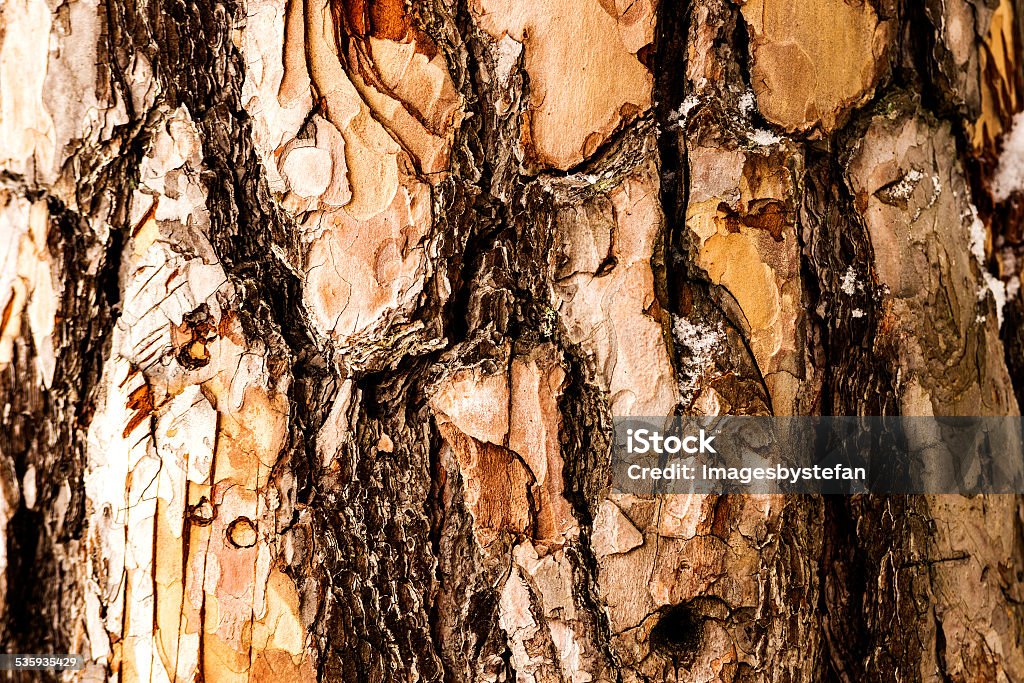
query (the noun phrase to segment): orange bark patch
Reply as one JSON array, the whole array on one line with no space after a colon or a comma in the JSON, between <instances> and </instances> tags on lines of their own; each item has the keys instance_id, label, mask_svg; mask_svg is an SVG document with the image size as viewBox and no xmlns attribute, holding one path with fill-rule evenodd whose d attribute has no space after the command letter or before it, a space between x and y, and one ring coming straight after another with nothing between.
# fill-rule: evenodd
<instances>
[{"instance_id":1,"label":"orange bark patch","mask_svg":"<svg viewBox=\"0 0 1024 683\"><path fill-rule=\"evenodd\" d=\"M538 164L566 170L589 156L622 125L650 106L653 78L636 54L653 36L653 2L635 2L639 14L627 17L595 0L533 0L529 2L510 2L506 0L473 0L470 9L481 28L498 41L507 36L524 44L526 70L530 79L530 112L524 119L523 139Z\"/></svg>"},{"instance_id":2,"label":"orange bark patch","mask_svg":"<svg viewBox=\"0 0 1024 683\"><path fill-rule=\"evenodd\" d=\"M531 505L528 490L533 479L521 461L505 448L478 441L466 435L449 423L443 423L438 426L443 438L451 446L463 475L466 492L466 502L473 517L474 529L478 540L485 547L493 543L503 533L520 536L526 533L531 523Z\"/></svg>"},{"instance_id":3,"label":"orange bark patch","mask_svg":"<svg viewBox=\"0 0 1024 683\"><path fill-rule=\"evenodd\" d=\"M810 0L794 3L787 0L750 0L741 6L750 34L752 84L760 111L766 119L790 131L807 130L818 125L827 132L841 124L850 109L870 96L885 67L887 50L893 33L890 23L880 19L871 3L836 0Z\"/></svg>"},{"instance_id":4,"label":"orange bark patch","mask_svg":"<svg viewBox=\"0 0 1024 683\"><path fill-rule=\"evenodd\" d=\"M776 242L782 242L784 238L784 231L795 223L795 216L793 212L787 211L782 203L775 201L766 201L757 204L751 208L750 212L741 214L732 211L726 203L720 203L719 210L726 215L724 219L726 228L730 233L739 233L742 226L768 231Z\"/></svg>"},{"instance_id":5,"label":"orange bark patch","mask_svg":"<svg viewBox=\"0 0 1024 683\"><path fill-rule=\"evenodd\" d=\"M405 42L409 39L413 29L411 18L406 11L406 4L404 0L335 0L333 5L342 9L347 20L347 28L355 35L361 37L372 37Z\"/></svg>"},{"instance_id":6,"label":"orange bark patch","mask_svg":"<svg viewBox=\"0 0 1024 683\"><path fill-rule=\"evenodd\" d=\"M152 393L148 384L143 384L132 391L128 398L127 405L128 409L135 411L129 420L122 434L122 438L126 438L145 420L152 414L154 407Z\"/></svg>"}]
</instances>

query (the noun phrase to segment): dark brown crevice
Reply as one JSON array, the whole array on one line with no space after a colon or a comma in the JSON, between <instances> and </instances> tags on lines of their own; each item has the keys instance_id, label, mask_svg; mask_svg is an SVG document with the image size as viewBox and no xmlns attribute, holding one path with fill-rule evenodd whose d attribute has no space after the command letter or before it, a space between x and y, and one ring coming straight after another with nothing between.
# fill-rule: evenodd
<instances>
[{"instance_id":1,"label":"dark brown crevice","mask_svg":"<svg viewBox=\"0 0 1024 683\"><path fill-rule=\"evenodd\" d=\"M655 279L658 297L667 311L676 312L680 310L678 296L680 282L689 280L686 268L676 269L675 254L683 252L686 210L688 199L688 171L685 141L671 115L680 108L686 94L686 43L690 28L691 2L685 2L681 8L669 3L660 3L654 53L652 59L652 71L655 75L654 94L654 116L659 128L658 141L661 203L666 225L662 242L663 251L655 261L658 267Z\"/></svg>"},{"instance_id":2,"label":"dark brown crevice","mask_svg":"<svg viewBox=\"0 0 1024 683\"><path fill-rule=\"evenodd\" d=\"M1005 335L1005 358L1018 405L1024 406L1024 299L1019 295L1008 301L1005 311L1005 322L1003 327Z\"/></svg>"},{"instance_id":3,"label":"dark brown crevice","mask_svg":"<svg viewBox=\"0 0 1024 683\"><path fill-rule=\"evenodd\" d=\"M86 526L84 485L85 441L105 357L109 354L110 333L119 313L120 293L117 287L121 238L127 212L124 200L109 195L104 189L108 183L129 186L134 182L137 162L141 155L140 124L132 122L115 130L126 151L107 166L92 169L91 179L78 187L78 201L86 207L99 200L95 193L110 197L110 242L97 245L95 234L86 220L54 198L38 194L28 199L46 201L49 214L48 246L63 277L63 292L53 339L57 359L52 384L45 392L35 367L31 342L26 336L17 342L16 361L0 375L0 392L11 407L0 415L0 451L13 462L13 473L20 482L30 467L36 471L37 493L34 509L27 510L24 499L17 502L7 546L7 606L0 629L11 652L58 652L71 650L75 625L62 617L84 599L73 567L58 559L69 542L82 540ZM71 494L65 511L54 508L60 487L66 482ZM102 255L94 271L87 254L98 247ZM83 153L82 167L95 166L97 162ZM63 518L62 528L54 529L52 520Z\"/></svg>"},{"instance_id":4,"label":"dark brown crevice","mask_svg":"<svg viewBox=\"0 0 1024 683\"><path fill-rule=\"evenodd\" d=\"M678 664L693 660L703 636L703 619L688 602L666 607L661 613L650 635L653 647L669 654Z\"/></svg>"}]
</instances>

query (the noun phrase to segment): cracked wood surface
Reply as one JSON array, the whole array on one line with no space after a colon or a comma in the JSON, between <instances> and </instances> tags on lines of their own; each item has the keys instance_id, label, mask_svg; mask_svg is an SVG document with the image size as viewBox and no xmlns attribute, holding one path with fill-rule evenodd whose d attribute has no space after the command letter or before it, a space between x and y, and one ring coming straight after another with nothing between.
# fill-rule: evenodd
<instances>
[{"instance_id":1,"label":"cracked wood surface","mask_svg":"<svg viewBox=\"0 0 1024 683\"><path fill-rule=\"evenodd\" d=\"M1023 191L990 186L1023 92L1021 0L729 2L442 0L104 0L7 0L0 8L0 632L6 651L84 653L83 681L524 681L565 683L683 681L1024 681L1024 510L1018 497L633 496L607 493L612 416L687 414L1017 415L1024 392L1021 288Z\"/></svg>"}]
</instances>

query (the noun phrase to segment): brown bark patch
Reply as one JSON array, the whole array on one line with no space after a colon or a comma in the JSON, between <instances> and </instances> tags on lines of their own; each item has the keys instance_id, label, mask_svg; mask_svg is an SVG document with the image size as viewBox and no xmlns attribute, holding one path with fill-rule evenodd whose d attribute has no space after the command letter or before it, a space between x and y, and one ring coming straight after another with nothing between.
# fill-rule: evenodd
<instances>
[{"instance_id":1,"label":"brown bark patch","mask_svg":"<svg viewBox=\"0 0 1024 683\"><path fill-rule=\"evenodd\" d=\"M525 535L531 524L531 500L528 492L532 477L521 461L507 449L473 439L448 423L441 423L439 427L440 432L453 451L463 474L467 505L473 517L474 531L479 542L485 547L489 546L503 534L511 534L516 537Z\"/></svg>"},{"instance_id":2,"label":"brown bark patch","mask_svg":"<svg viewBox=\"0 0 1024 683\"><path fill-rule=\"evenodd\" d=\"M725 214L725 224L728 231L732 233L739 233L741 226L767 231L776 242L782 242L784 238L784 233L795 221L795 214L791 211L787 211L785 205L777 201L754 202L748 213L738 213L731 210L727 204L721 202L718 209Z\"/></svg>"},{"instance_id":3,"label":"brown bark patch","mask_svg":"<svg viewBox=\"0 0 1024 683\"><path fill-rule=\"evenodd\" d=\"M751 36L751 80L760 112L770 121L790 131L806 130L818 126L828 132L841 123L850 108L870 96L883 70L892 31L889 22L881 21L870 1L848 2L844 0L814 0L793 3L789 0L751 0L743 5L742 12Z\"/></svg>"}]
</instances>

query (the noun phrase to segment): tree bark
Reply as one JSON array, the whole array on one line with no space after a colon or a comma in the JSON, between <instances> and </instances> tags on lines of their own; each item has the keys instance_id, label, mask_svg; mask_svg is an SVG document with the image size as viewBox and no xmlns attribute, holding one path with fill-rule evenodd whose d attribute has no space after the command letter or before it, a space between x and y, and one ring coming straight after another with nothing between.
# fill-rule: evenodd
<instances>
[{"instance_id":1,"label":"tree bark","mask_svg":"<svg viewBox=\"0 0 1024 683\"><path fill-rule=\"evenodd\" d=\"M1024 681L1024 513L1019 496L634 496L607 492L613 415L1017 415L1024 395L1024 310L1019 293L1024 189L997 180L1024 89L1022 0L721 0L612 2L603 0L66 0L8 0L0 9L0 636L5 651L84 654L80 681Z\"/></svg>"}]
</instances>

